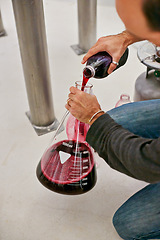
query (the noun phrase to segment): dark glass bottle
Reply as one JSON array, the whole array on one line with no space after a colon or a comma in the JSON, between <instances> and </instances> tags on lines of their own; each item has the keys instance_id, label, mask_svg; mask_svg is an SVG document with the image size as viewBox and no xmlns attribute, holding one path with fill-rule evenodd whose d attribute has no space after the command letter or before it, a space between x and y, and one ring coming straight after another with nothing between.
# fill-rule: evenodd
<instances>
[{"instance_id":1,"label":"dark glass bottle","mask_svg":"<svg viewBox=\"0 0 160 240\"><path fill-rule=\"evenodd\" d=\"M103 78L107 76L108 76L108 70L110 63L111 65L112 59L112 58L107 52L103 51L104 52L100 52L92 56L88 59L85 67L83 71L83 73L84 77L88 79L92 77L97 78ZM128 47L122 56L119 61L119 64L114 71L125 64L127 60L128 56Z\"/></svg>"}]
</instances>

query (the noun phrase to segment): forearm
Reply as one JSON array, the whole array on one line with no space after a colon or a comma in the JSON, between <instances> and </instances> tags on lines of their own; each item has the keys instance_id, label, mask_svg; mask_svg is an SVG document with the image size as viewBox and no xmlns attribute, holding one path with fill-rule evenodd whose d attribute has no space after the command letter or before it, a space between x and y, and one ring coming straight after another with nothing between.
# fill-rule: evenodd
<instances>
[{"instance_id":1,"label":"forearm","mask_svg":"<svg viewBox=\"0 0 160 240\"><path fill-rule=\"evenodd\" d=\"M152 183L160 181L160 140L158 139L153 140L139 137L128 131L116 123L114 121L108 114L104 114L104 115L100 117L93 123L88 132L86 140L111 167L123 173L132 177Z\"/></svg>"},{"instance_id":2,"label":"forearm","mask_svg":"<svg viewBox=\"0 0 160 240\"><path fill-rule=\"evenodd\" d=\"M118 34L121 38L123 38L124 43L123 41L123 47L127 48L128 46L133 44L134 43L145 40L143 39L141 39L127 31L128 30L123 31L122 33Z\"/></svg>"}]
</instances>

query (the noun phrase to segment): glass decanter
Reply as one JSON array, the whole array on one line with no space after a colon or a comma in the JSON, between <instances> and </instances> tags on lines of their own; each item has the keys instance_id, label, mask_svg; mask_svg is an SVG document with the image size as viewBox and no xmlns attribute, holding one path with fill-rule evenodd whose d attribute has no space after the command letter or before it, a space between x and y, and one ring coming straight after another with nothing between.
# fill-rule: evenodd
<instances>
[{"instance_id":1,"label":"glass decanter","mask_svg":"<svg viewBox=\"0 0 160 240\"><path fill-rule=\"evenodd\" d=\"M87 192L93 188L96 183L97 177L95 164L94 159L94 153L92 149L89 145L85 140L89 125L79 121L74 117L67 111L63 117L51 144L44 153L37 167L36 175L39 180L45 187L53 191L58 193L72 195L81 194ZM87 84L82 90L90 94L93 86L91 84ZM76 82L75 84L77 88L82 89L82 82ZM66 130L60 131L62 123L65 127Z\"/></svg>"},{"instance_id":2,"label":"glass decanter","mask_svg":"<svg viewBox=\"0 0 160 240\"><path fill-rule=\"evenodd\" d=\"M116 104L115 107L118 107L128 103L131 103L130 96L127 94L121 94L120 98Z\"/></svg>"}]
</instances>

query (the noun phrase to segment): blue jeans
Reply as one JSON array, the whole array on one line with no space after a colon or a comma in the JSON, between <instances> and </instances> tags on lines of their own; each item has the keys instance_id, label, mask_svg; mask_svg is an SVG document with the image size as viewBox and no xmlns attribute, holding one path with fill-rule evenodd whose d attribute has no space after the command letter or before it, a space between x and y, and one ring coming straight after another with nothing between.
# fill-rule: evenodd
<instances>
[{"instance_id":1,"label":"blue jeans","mask_svg":"<svg viewBox=\"0 0 160 240\"><path fill-rule=\"evenodd\" d=\"M113 224L116 230L121 238L127 240L139 239L143 240L150 239L160 239L160 182L155 184L150 184L135 194L131 197L118 209L114 215L113 220ZM134 133L145 138L150 138L154 139L160 137L160 99L155 100L151 100L139 102L130 103L117 108L111 110L107 112L117 123L121 125L125 128Z\"/></svg>"}]
</instances>

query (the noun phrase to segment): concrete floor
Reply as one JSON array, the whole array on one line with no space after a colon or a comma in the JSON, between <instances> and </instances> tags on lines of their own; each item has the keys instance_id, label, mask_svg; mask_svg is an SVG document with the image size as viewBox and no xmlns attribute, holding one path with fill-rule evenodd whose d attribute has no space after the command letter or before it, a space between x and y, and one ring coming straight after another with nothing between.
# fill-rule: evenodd
<instances>
[{"instance_id":1,"label":"concrete floor","mask_svg":"<svg viewBox=\"0 0 160 240\"><path fill-rule=\"evenodd\" d=\"M0 0L3 22L8 36L0 38L0 98L1 106L0 117L1 125L0 129L1 135L0 142L1 146L0 157L0 240L80 240L84 239L91 240L116 240L120 239L112 225L112 217L117 208L129 197L144 186L145 183L131 178L112 170L101 158L96 155L98 180L96 186L89 192L83 195L75 196L71 196L61 195L50 191L43 187L37 179L35 174L37 165L46 147L52 138L53 132L42 136L37 136L28 119L24 113L29 110L16 30L11 0ZM64 107L70 87L76 81L82 79L82 71L83 67L81 63L82 56L77 56L70 46L78 43L77 8L76 0L44 0L45 18L46 24L49 58L53 97L55 114L58 120L60 120L65 111ZM114 107L119 98L122 93L128 93L133 101L134 86L136 78L145 70L145 66L140 63L137 57L137 50L138 44L130 47L130 54L129 59L126 65L103 80L89 80L94 86L94 92L98 99L102 107L106 111ZM115 10L113 1L105 1L99 0L97 12L97 38L105 35L114 34L122 31L124 27Z\"/></svg>"}]
</instances>

